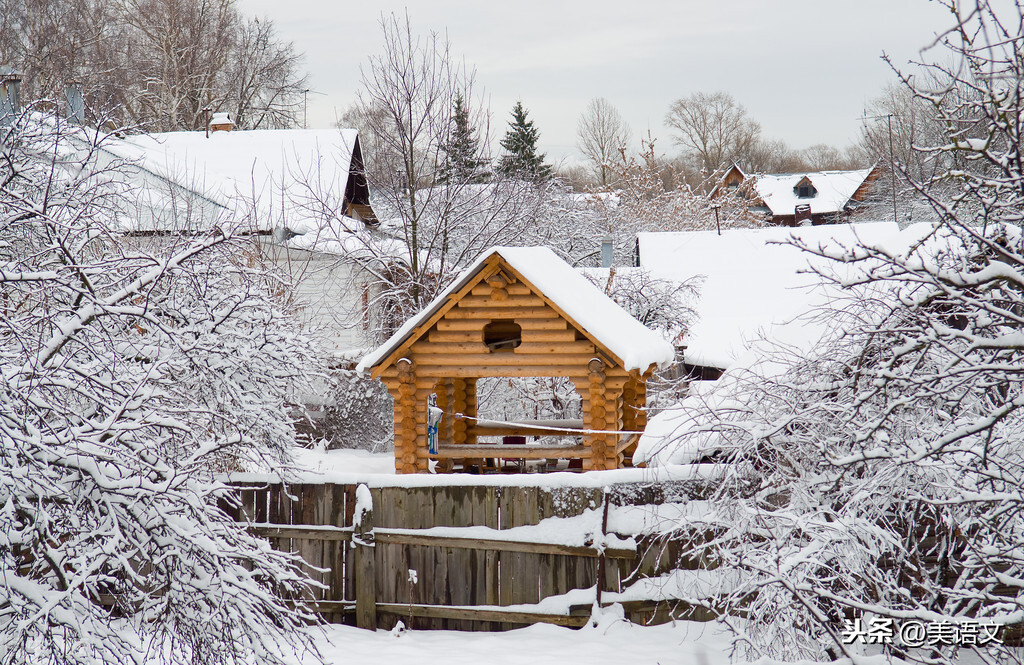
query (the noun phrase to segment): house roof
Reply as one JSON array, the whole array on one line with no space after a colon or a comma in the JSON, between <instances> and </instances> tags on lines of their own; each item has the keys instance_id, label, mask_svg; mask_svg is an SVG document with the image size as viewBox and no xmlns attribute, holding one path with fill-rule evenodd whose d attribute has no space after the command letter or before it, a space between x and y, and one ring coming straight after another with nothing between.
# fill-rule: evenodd
<instances>
[{"instance_id":1,"label":"house roof","mask_svg":"<svg viewBox=\"0 0 1024 665\"><path fill-rule=\"evenodd\" d=\"M831 270L838 269L834 262L816 258L788 242L792 239L809 247L852 247L856 242L892 248L902 241L901 231L894 222L843 224L788 228L731 229L720 232L648 232L638 234L640 266L655 277L682 281L693 278L701 279L699 298L694 306L699 318L684 337L686 363L726 369L733 365L761 334L773 336L786 324L840 295L838 290L827 288L812 270L812 265ZM804 325L787 327L793 344L814 340L817 332L808 321Z\"/></svg>"},{"instance_id":2,"label":"house roof","mask_svg":"<svg viewBox=\"0 0 1024 665\"><path fill-rule=\"evenodd\" d=\"M336 130L256 130L221 132L175 132L131 136L107 145L107 150L161 179L176 184L201 195L228 211L235 211L242 203L254 205L257 214L253 230L264 231L284 227L296 230L306 221L333 209L340 217L344 212L343 203L358 132L353 129Z\"/></svg>"},{"instance_id":3,"label":"house roof","mask_svg":"<svg viewBox=\"0 0 1024 665\"><path fill-rule=\"evenodd\" d=\"M810 204L812 214L827 214L842 211L854 195L873 172L872 168L852 171L826 171L811 173L781 174L767 174L752 176L754 191L775 216L793 215L795 207L800 204ZM804 178L811 182L818 194L811 198L799 198L794 189Z\"/></svg>"},{"instance_id":4,"label":"house roof","mask_svg":"<svg viewBox=\"0 0 1024 665\"><path fill-rule=\"evenodd\" d=\"M613 354L626 370L646 371L653 365L664 366L673 360L674 350L666 340L641 324L583 276L546 247L495 247L486 251L422 311L407 321L389 340L362 359L357 368L361 372L367 372L416 339L418 328L445 308L454 306L456 300L451 297L468 285L492 257L497 256L514 270L539 294L564 314L571 324Z\"/></svg>"}]
</instances>

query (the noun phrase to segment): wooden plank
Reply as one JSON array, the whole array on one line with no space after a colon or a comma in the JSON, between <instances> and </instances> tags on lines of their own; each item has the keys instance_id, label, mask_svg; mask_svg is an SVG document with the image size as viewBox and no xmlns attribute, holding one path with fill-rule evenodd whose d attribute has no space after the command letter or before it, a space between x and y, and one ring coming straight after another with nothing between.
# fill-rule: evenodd
<instances>
[{"instance_id":1,"label":"wooden plank","mask_svg":"<svg viewBox=\"0 0 1024 665\"><path fill-rule=\"evenodd\" d=\"M377 578L376 565L376 556L374 538L374 513L372 505L362 513L362 519L355 534L355 561L356 573L355 577L356 593L356 618L358 627L375 631L377 627L376 604L377 600L376 593Z\"/></svg>"},{"instance_id":2,"label":"wooden plank","mask_svg":"<svg viewBox=\"0 0 1024 665\"><path fill-rule=\"evenodd\" d=\"M575 546L553 543L525 542L504 540L432 535L383 528L379 528L374 531L377 544L406 545L426 547L442 547L548 554L560 554L596 558L599 554L594 548L583 546ZM605 554L610 558L634 558L636 554L634 550L625 548L608 548Z\"/></svg>"},{"instance_id":3,"label":"wooden plank","mask_svg":"<svg viewBox=\"0 0 1024 665\"><path fill-rule=\"evenodd\" d=\"M263 497L265 501L265 495L264 490L246 489L241 492L241 501L240 514L238 520L244 522L255 521L257 497Z\"/></svg>"},{"instance_id":4,"label":"wooden plank","mask_svg":"<svg viewBox=\"0 0 1024 665\"><path fill-rule=\"evenodd\" d=\"M429 332L425 339L430 343L483 343L482 328L477 330L441 331L433 330ZM415 344L420 344L424 341L422 339Z\"/></svg>"},{"instance_id":5,"label":"wooden plank","mask_svg":"<svg viewBox=\"0 0 1024 665\"><path fill-rule=\"evenodd\" d=\"M335 527L327 525L314 525L276 526L264 524L254 525L250 529L254 534L264 537L299 539L334 542L350 542L352 538L352 527Z\"/></svg>"},{"instance_id":6,"label":"wooden plank","mask_svg":"<svg viewBox=\"0 0 1024 665\"><path fill-rule=\"evenodd\" d=\"M591 454L587 446L547 446L512 444L478 444L474 445L461 444L450 446L439 446L436 458L495 457L513 459L539 459L552 458L563 459L586 458ZM479 430L475 432L480 435L496 435L490 430Z\"/></svg>"},{"instance_id":7,"label":"wooden plank","mask_svg":"<svg viewBox=\"0 0 1024 665\"><path fill-rule=\"evenodd\" d=\"M537 319L516 317L515 321L522 329L524 333L535 334L542 332L555 332L570 333L573 340L576 335L575 329L567 327L570 325L563 319L549 319L551 318Z\"/></svg>"},{"instance_id":8,"label":"wooden plank","mask_svg":"<svg viewBox=\"0 0 1024 665\"><path fill-rule=\"evenodd\" d=\"M587 373L586 365L593 356L589 354L539 354L521 353L516 349L511 352L507 351L474 353L465 352L459 353L414 353L418 374L424 370L436 367L489 365L498 367L524 365L533 365L537 366L554 365L560 366L569 365L577 368L576 374L581 375ZM425 377L432 376L420 374Z\"/></svg>"},{"instance_id":9,"label":"wooden plank","mask_svg":"<svg viewBox=\"0 0 1024 665\"><path fill-rule=\"evenodd\" d=\"M411 609L412 616L476 620L481 621L498 621L519 624L548 623L570 627L583 627L589 620L589 615L565 615L502 610L497 608L451 607L417 604L412 604ZM377 612L385 612L402 617L410 615L410 605L398 603L377 603Z\"/></svg>"},{"instance_id":10,"label":"wooden plank","mask_svg":"<svg viewBox=\"0 0 1024 665\"><path fill-rule=\"evenodd\" d=\"M457 342L442 342L426 341L422 340L417 342L411 347L410 352L414 354L427 356L440 355L466 354L473 355L489 355L490 351L482 340L478 339L473 341ZM420 362L431 362L429 357Z\"/></svg>"},{"instance_id":11,"label":"wooden plank","mask_svg":"<svg viewBox=\"0 0 1024 665\"><path fill-rule=\"evenodd\" d=\"M505 309L520 311L527 309L543 308L547 309L544 300L539 297L530 295L512 296L499 300L490 297L477 295L470 295L463 297L455 307L463 309L477 308L498 310ZM496 311L495 316L500 318L500 314Z\"/></svg>"},{"instance_id":12,"label":"wooden plank","mask_svg":"<svg viewBox=\"0 0 1024 665\"><path fill-rule=\"evenodd\" d=\"M625 438L620 440L615 449L615 453L617 454L621 453L632 445L638 443L641 435L639 434L632 434Z\"/></svg>"},{"instance_id":13,"label":"wooden plank","mask_svg":"<svg viewBox=\"0 0 1024 665\"><path fill-rule=\"evenodd\" d=\"M541 365L534 366L496 365L488 364L482 365L421 367L417 369L418 375L426 377L447 378L520 377L548 377L552 376L583 377L586 373L586 367Z\"/></svg>"},{"instance_id":14,"label":"wooden plank","mask_svg":"<svg viewBox=\"0 0 1024 665\"><path fill-rule=\"evenodd\" d=\"M473 331L482 336L482 329L490 322L490 318L481 318L476 320L459 319L455 320L443 319L438 321L436 325L436 329L441 332L458 331Z\"/></svg>"},{"instance_id":15,"label":"wooden plank","mask_svg":"<svg viewBox=\"0 0 1024 665\"><path fill-rule=\"evenodd\" d=\"M546 341L532 340L528 341L524 339L520 345L514 349L516 354L563 355L571 355L588 356L587 360L594 357L597 352L595 345L588 341Z\"/></svg>"},{"instance_id":16,"label":"wooden plank","mask_svg":"<svg viewBox=\"0 0 1024 665\"><path fill-rule=\"evenodd\" d=\"M520 427L488 427L484 428L476 427L468 427L467 432L477 437L493 437L516 436L538 437L559 436L563 438L568 437L575 437L578 439L584 435L577 432L562 430L537 430L532 428ZM568 444L551 444L561 446L568 447ZM479 445L505 445L503 444L476 444ZM509 445L523 445L521 444L506 444ZM582 443L576 443L577 447ZM531 446L536 445L531 442Z\"/></svg>"},{"instance_id":17,"label":"wooden plank","mask_svg":"<svg viewBox=\"0 0 1024 665\"><path fill-rule=\"evenodd\" d=\"M460 308L456 307L448 311L442 320L446 321L461 320L473 320L490 322L491 318L510 318L505 316L499 316L495 317L495 313L487 308L476 307L468 308ZM532 319L559 319L561 314L549 307L523 307L514 309L515 318Z\"/></svg>"},{"instance_id":18,"label":"wooden plank","mask_svg":"<svg viewBox=\"0 0 1024 665\"><path fill-rule=\"evenodd\" d=\"M552 596L559 595L556 585L556 576L554 563L557 555L547 554L539 554L537 564L538 594L538 599L541 600Z\"/></svg>"}]
</instances>

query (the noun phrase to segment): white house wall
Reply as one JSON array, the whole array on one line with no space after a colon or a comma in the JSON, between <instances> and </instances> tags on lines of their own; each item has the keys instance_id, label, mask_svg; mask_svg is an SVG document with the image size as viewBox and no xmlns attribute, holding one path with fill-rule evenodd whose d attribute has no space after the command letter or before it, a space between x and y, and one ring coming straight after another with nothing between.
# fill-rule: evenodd
<instances>
[{"instance_id":1,"label":"white house wall","mask_svg":"<svg viewBox=\"0 0 1024 665\"><path fill-rule=\"evenodd\" d=\"M262 254L295 281L293 295L306 325L320 333L320 339L330 353L340 354L374 345L373 335L378 322L368 318L364 305L364 293L371 282L369 274L359 267L337 255L288 248L275 243L271 236L260 236Z\"/></svg>"}]
</instances>

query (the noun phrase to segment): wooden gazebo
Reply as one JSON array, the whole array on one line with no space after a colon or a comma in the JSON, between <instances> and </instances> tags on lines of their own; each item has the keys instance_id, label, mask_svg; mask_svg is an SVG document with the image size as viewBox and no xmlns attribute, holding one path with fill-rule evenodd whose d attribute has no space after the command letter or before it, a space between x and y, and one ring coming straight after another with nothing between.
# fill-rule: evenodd
<instances>
[{"instance_id":1,"label":"wooden gazebo","mask_svg":"<svg viewBox=\"0 0 1024 665\"><path fill-rule=\"evenodd\" d=\"M429 459L440 459L440 469L452 468L449 460L494 458L547 459L582 459L583 470L618 469L646 424L646 382L656 367L672 361L673 349L669 343L637 321L547 247L508 248L497 247L483 254L460 278L358 365L360 370L384 381L395 402L395 462L398 473L428 472ZM477 420L476 380L485 377L536 377L569 377L582 397L582 423L554 422L489 423ZM479 444L477 437L567 435L581 435L582 445L515 445ZM428 405L433 394L443 415L438 429L436 454L428 449Z\"/></svg>"}]
</instances>

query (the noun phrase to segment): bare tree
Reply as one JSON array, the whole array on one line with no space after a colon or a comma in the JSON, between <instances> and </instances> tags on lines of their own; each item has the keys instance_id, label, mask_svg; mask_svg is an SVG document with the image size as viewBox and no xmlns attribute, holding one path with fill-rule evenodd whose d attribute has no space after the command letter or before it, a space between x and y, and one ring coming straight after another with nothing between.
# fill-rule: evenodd
<instances>
[{"instance_id":1,"label":"bare tree","mask_svg":"<svg viewBox=\"0 0 1024 665\"><path fill-rule=\"evenodd\" d=\"M243 127L280 127L297 125L297 109L306 78L299 71L300 58L292 44L279 40L269 19L243 20L232 0L118 0L112 3L93 0L1 0L0 5L0 51L7 63L24 73L24 98L50 98L62 103L65 86L73 80L82 84L90 115L95 111L122 126L141 125L156 132L202 128L205 107L234 112Z\"/></svg>"},{"instance_id":2,"label":"bare tree","mask_svg":"<svg viewBox=\"0 0 1024 665\"><path fill-rule=\"evenodd\" d=\"M619 161L613 165L619 185L618 201L611 212L614 221L611 228L632 230L624 236L627 242L632 242L636 231L661 231L710 230L718 228L743 228L762 225L763 217L750 212L747 197L750 193L746 187L728 191L716 190L715 185L721 182L722 170L706 174L693 185L686 181L695 174L682 172L659 156L655 147L656 140L649 134L641 143L640 153L634 157L622 149Z\"/></svg>"},{"instance_id":3,"label":"bare tree","mask_svg":"<svg viewBox=\"0 0 1024 665\"><path fill-rule=\"evenodd\" d=\"M363 74L359 119L370 133L376 152L367 158L393 166L393 170L374 169L367 173L384 221L383 230L397 238L404 255L402 262L393 261L395 238L380 237L382 244L368 249L379 272L382 298L388 300L389 319L402 322L432 298L437 289L488 246L517 241L520 230L533 223L540 201L536 185L511 177L497 176L482 185L473 172L457 178L445 168L455 120L456 100L462 98L463 125L476 139L477 156L463 156L479 164L489 163L489 116L473 95L474 73L452 57L448 41L436 33L418 37L413 31L408 18L389 15L380 20L385 42L384 53L372 56Z\"/></svg>"},{"instance_id":4,"label":"bare tree","mask_svg":"<svg viewBox=\"0 0 1024 665\"><path fill-rule=\"evenodd\" d=\"M241 129L272 129L298 126L307 78L299 70L302 58L291 42L283 42L277 37L274 25L269 19L242 19L237 28L226 69L224 80L226 98L221 108L233 109L232 118Z\"/></svg>"},{"instance_id":5,"label":"bare tree","mask_svg":"<svg viewBox=\"0 0 1024 665\"><path fill-rule=\"evenodd\" d=\"M916 150L947 165L925 184L908 180L929 201L939 221L897 246L805 247L811 254L835 260L835 271L821 270L841 306L823 311L820 321L832 331L809 353L778 350L759 364L723 377L728 392L705 404L693 404L685 440L730 460L706 514L684 526L698 533L715 532L703 554L716 560L720 584L708 604L732 610L741 648L748 656L856 658L866 653L864 629L891 635L876 642L883 651L908 662L959 663L964 649L982 663L1020 662L1017 647L1024 610L1024 412L1024 238L1024 160L1021 155L1024 111L1024 10L1021 6L945 0L942 4L957 23L935 41L940 53L900 79L942 132L932 141L915 142ZM959 634L959 639L934 640L932 628L919 639L906 625L942 625Z\"/></svg>"},{"instance_id":6,"label":"bare tree","mask_svg":"<svg viewBox=\"0 0 1024 665\"><path fill-rule=\"evenodd\" d=\"M622 150L626 149L631 140L632 131L619 113L606 98L601 97L592 99L578 121L577 128L577 146L593 162L599 185L605 188L609 183L609 178L612 174L611 164L619 159Z\"/></svg>"},{"instance_id":7,"label":"bare tree","mask_svg":"<svg viewBox=\"0 0 1024 665\"><path fill-rule=\"evenodd\" d=\"M140 80L121 102L130 110L130 117L149 119L149 129L157 131L202 129L205 121L204 107L220 107L225 95L216 83L229 62L234 35L237 31L239 18L231 0L120 0L119 17L133 27L139 61L138 73Z\"/></svg>"},{"instance_id":8,"label":"bare tree","mask_svg":"<svg viewBox=\"0 0 1024 665\"><path fill-rule=\"evenodd\" d=\"M744 160L748 152L759 140L761 129L759 124L749 117L745 108L727 93L719 91L713 93L697 92L671 103L665 119L666 124L680 133L673 138L690 159L694 168L712 171Z\"/></svg>"}]
</instances>

